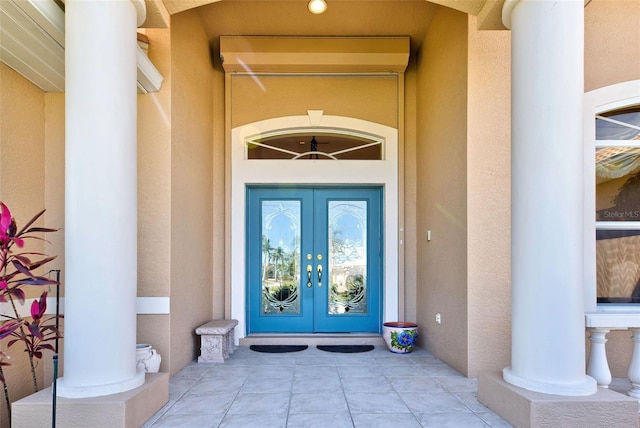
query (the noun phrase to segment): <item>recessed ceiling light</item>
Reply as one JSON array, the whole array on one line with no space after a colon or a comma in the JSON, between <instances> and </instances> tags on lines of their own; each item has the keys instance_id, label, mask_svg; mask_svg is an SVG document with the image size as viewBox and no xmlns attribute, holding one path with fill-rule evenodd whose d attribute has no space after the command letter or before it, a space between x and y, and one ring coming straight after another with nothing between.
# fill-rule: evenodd
<instances>
[{"instance_id":1,"label":"recessed ceiling light","mask_svg":"<svg viewBox=\"0 0 640 428\"><path fill-rule=\"evenodd\" d=\"M327 9L327 5L325 1L326 0L310 0L308 4L308 8L311 13L316 14L320 14L324 13Z\"/></svg>"}]
</instances>

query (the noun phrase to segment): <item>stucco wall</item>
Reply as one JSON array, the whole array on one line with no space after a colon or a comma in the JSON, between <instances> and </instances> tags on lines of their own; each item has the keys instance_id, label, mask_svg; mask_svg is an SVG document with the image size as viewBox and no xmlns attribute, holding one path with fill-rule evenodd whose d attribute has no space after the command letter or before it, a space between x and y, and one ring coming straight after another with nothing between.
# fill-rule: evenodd
<instances>
[{"instance_id":1,"label":"stucco wall","mask_svg":"<svg viewBox=\"0 0 640 428\"><path fill-rule=\"evenodd\" d=\"M199 338L193 333L197 326L212 318L212 291L213 225L212 204L213 72L210 60L209 45L196 11L188 11L171 17L171 189L171 219L169 232L171 239L171 322L170 330L171 348L170 372L174 373L194 359L199 349Z\"/></svg>"},{"instance_id":2,"label":"stucco wall","mask_svg":"<svg viewBox=\"0 0 640 428\"><path fill-rule=\"evenodd\" d=\"M45 219L45 226L59 230L55 233L48 234L44 253L58 257L48 265L46 269L59 269L61 282L60 289L60 296L64 296L65 272L65 261L64 252L65 244L64 217L65 153L64 149L65 143L65 98L63 93L44 93L45 104L44 108L45 122L44 130L45 142L44 152L45 160L45 177L44 182L45 202L44 207L46 208ZM51 384L53 377L53 361L48 357L42 364L44 374L43 381L45 385ZM58 377L64 375L64 359L63 353L64 345L64 339L60 339L59 344ZM64 333L64 319L60 319L60 325ZM48 296L54 297L56 292L52 289Z\"/></svg>"},{"instance_id":3,"label":"stucco wall","mask_svg":"<svg viewBox=\"0 0 640 428\"><path fill-rule=\"evenodd\" d=\"M226 133L225 128L226 118L225 109L226 105L225 98L225 75L218 56L214 54L212 91L213 101L213 158L212 195L213 234L212 238L213 248L212 270L213 280L213 319L229 318L230 310L226 305L226 286L228 282L226 278L227 257L225 257L227 247L226 236L226 196L226 178L227 174L226 167L227 160L226 153Z\"/></svg>"},{"instance_id":4,"label":"stucco wall","mask_svg":"<svg viewBox=\"0 0 640 428\"><path fill-rule=\"evenodd\" d=\"M6 204L20 227L45 207L44 180L45 175L44 140L45 118L44 109L45 101L44 92L0 62L0 200ZM30 370L24 349L19 343L10 348L11 365L3 368L12 402L33 393ZM8 426L7 412L4 399L4 393L0 391L0 426ZM28 242L29 250L43 252L45 247L42 242ZM42 387L42 363L36 369ZM6 340L2 340L0 350L6 351ZM42 219L38 225L44 225ZM37 297L41 293L37 293L32 297Z\"/></svg>"},{"instance_id":5,"label":"stucco wall","mask_svg":"<svg viewBox=\"0 0 640 428\"><path fill-rule=\"evenodd\" d=\"M138 184L138 297L169 297L171 288L171 218L171 65L170 29L147 29L145 33L149 39L149 57L164 79L160 91L156 93L138 94ZM151 343L162 356L161 371L169 371L171 358L169 328L171 315L137 315L137 343Z\"/></svg>"},{"instance_id":6,"label":"stucco wall","mask_svg":"<svg viewBox=\"0 0 640 428\"><path fill-rule=\"evenodd\" d=\"M592 0L585 8L585 92L613 84L640 78L640 3L636 0Z\"/></svg>"},{"instance_id":7,"label":"stucco wall","mask_svg":"<svg viewBox=\"0 0 640 428\"><path fill-rule=\"evenodd\" d=\"M3 202L8 205L17 221L29 219L44 207L44 127L45 123L44 108L45 101L44 92L23 78L4 64L0 64L0 87L2 96L0 98L0 150L0 194Z\"/></svg>"},{"instance_id":8,"label":"stucco wall","mask_svg":"<svg viewBox=\"0 0 640 428\"><path fill-rule=\"evenodd\" d=\"M640 79L640 2L633 0L593 0L585 7L585 92L626 81ZM613 377L626 377L630 362L632 347L632 341L629 331L613 331L607 335L607 356ZM587 352L587 359L589 355L589 342L586 338Z\"/></svg>"},{"instance_id":9,"label":"stucco wall","mask_svg":"<svg viewBox=\"0 0 640 428\"><path fill-rule=\"evenodd\" d=\"M291 115L306 115L308 110L324 110L324 115L334 115L351 117L370 121L397 128L398 96L398 78L394 75L370 76L347 76L255 75L232 75L231 96L231 126L235 127L260 120Z\"/></svg>"},{"instance_id":10,"label":"stucco wall","mask_svg":"<svg viewBox=\"0 0 640 428\"><path fill-rule=\"evenodd\" d=\"M421 345L462 373L467 374L467 159L466 149L467 124L467 15L442 7L434 17L419 53L417 87L417 240L417 320L421 330ZM442 324L435 324L435 313L441 313ZM427 229L432 231L431 242L426 239Z\"/></svg>"},{"instance_id":11,"label":"stucco wall","mask_svg":"<svg viewBox=\"0 0 640 428\"><path fill-rule=\"evenodd\" d=\"M468 23L469 53L467 154L467 194L468 314L468 375L475 377L479 371L488 370L497 371L510 364L511 355L510 230L510 65L510 31L477 31L477 18L469 16Z\"/></svg>"},{"instance_id":12,"label":"stucco wall","mask_svg":"<svg viewBox=\"0 0 640 428\"><path fill-rule=\"evenodd\" d=\"M405 108L405 118L403 147L404 151L404 172L401 168L399 173L404 175L404 189L403 193L404 199L404 223L400 218L400 227L405 229L400 235L401 242L400 249L400 259L404 261L404 284L400 284L401 293L404 292L404 299L400 305L401 310L400 315L403 321L416 322L417 270L417 245L418 237L416 233L417 228L416 217L417 183L416 179L417 169L417 118L416 114L417 106L417 67L413 57L405 73L405 98L404 102Z\"/></svg>"},{"instance_id":13,"label":"stucco wall","mask_svg":"<svg viewBox=\"0 0 640 428\"><path fill-rule=\"evenodd\" d=\"M46 160L45 165L45 176L44 185L46 214L45 218L47 227L58 229L58 232L48 235L45 245L46 253L52 255L56 255L57 259L49 265L49 269L61 269L61 295L64 295L64 225L65 201L64 197L65 177L65 97L63 93L45 93L44 97L45 101L44 111L45 119L45 140L44 155Z\"/></svg>"}]
</instances>

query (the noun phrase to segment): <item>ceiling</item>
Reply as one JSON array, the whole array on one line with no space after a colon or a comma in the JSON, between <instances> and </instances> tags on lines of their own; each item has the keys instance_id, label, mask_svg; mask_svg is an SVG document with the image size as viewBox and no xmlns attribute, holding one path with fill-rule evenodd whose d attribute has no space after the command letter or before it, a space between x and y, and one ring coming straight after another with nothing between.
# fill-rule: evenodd
<instances>
[{"instance_id":1,"label":"ceiling","mask_svg":"<svg viewBox=\"0 0 640 428\"><path fill-rule=\"evenodd\" d=\"M327 0L328 10L323 15L313 16L307 11L306 6L309 0L169 0L144 0L147 7L147 19L143 26L157 28L166 27L171 15L200 7L212 8L216 4L222 7L217 11L221 14L233 10L229 24L235 28L252 29L257 33L271 35L288 34L297 36L328 35L350 35L353 31L368 36L372 32L394 35L407 35L418 38L430 21L432 13L439 4L477 17L478 30L503 30L502 11L505 0ZM211 22L216 17L206 16L206 21ZM210 30L213 35L217 30L213 27ZM207 10L204 14L209 15L212 10Z\"/></svg>"},{"instance_id":2,"label":"ceiling","mask_svg":"<svg viewBox=\"0 0 640 428\"><path fill-rule=\"evenodd\" d=\"M412 53L418 49L425 35L434 14L440 6L423 0L374 0L360 1L328 0L328 9L323 15L314 15L307 10L307 0L269 1L227 0L209 4L198 8L206 32L212 46L217 50L220 35L267 36L295 36L299 37L324 36L410 36Z\"/></svg>"}]
</instances>

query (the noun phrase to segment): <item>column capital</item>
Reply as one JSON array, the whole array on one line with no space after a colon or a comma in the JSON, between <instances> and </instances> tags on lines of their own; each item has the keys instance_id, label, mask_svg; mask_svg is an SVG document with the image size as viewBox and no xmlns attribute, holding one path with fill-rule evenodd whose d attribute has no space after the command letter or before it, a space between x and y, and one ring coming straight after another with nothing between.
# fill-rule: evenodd
<instances>
[{"instance_id":1,"label":"column capital","mask_svg":"<svg viewBox=\"0 0 640 428\"><path fill-rule=\"evenodd\" d=\"M131 0L131 1L134 6L136 10L137 22L137 27L139 27L145 22L146 18L146 5L144 0Z\"/></svg>"},{"instance_id":2,"label":"column capital","mask_svg":"<svg viewBox=\"0 0 640 428\"><path fill-rule=\"evenodd\" d=\"M521 0L505 0L502 10L502 21L505 26L509 29L511 29L511 18L512 12L515 7Z\"/></svg>"}]
</instances>

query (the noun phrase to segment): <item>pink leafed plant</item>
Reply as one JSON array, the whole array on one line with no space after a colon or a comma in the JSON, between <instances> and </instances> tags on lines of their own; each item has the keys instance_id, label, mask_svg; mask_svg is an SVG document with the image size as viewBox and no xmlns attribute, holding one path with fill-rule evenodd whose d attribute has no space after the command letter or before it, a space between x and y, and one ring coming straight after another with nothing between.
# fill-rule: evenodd
<instances>
[{"instance_id":1,"label":"pink leafed plant","mask_svg":"<svg viewBox=\"0 0 640 428\"><path fill-rule=\"evenodd\" d=\"M34 392L38 391L36 372L36 360L42 359L46 350L55 351L51 343L61 337L55 322L59 315L45 317L47 290L43 290L39 298L31 303L30 316L21 316L18 306L26 303L26 289L33 287L41 288L45 286L58 285L57 281L37 272L42 271L42 267L56 258L37 252L22 251L28 240L45 240L39 234L57 231L53 229L35 226L35 222L44 214L44 210L38 213L19 230L9 208L0 201L0 304L9 303L12 309L11 314L0 313L0 341L7 340L7 348L21 343L29 359ZM0 350L0 382L2 383L8 412L10 418L10 399L3 367L9 365L9 356Z\"/></svg>"}]
</instances>

